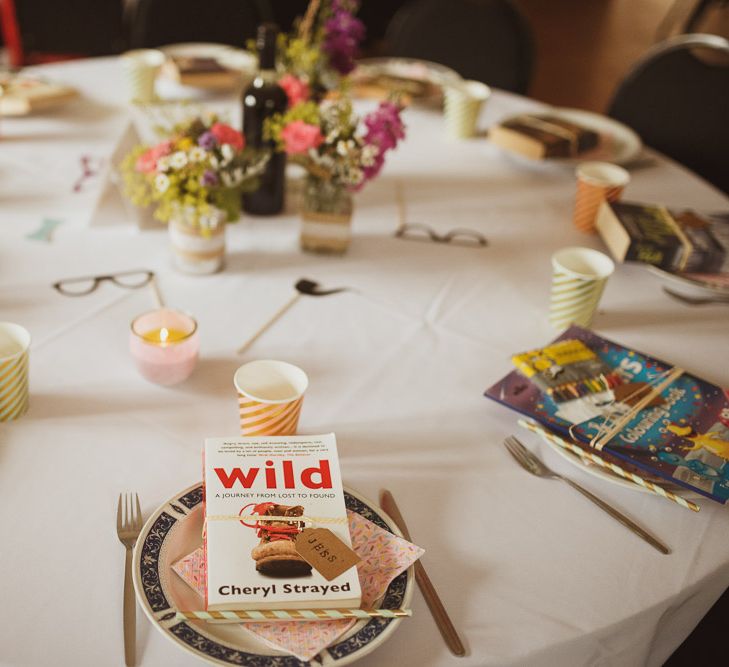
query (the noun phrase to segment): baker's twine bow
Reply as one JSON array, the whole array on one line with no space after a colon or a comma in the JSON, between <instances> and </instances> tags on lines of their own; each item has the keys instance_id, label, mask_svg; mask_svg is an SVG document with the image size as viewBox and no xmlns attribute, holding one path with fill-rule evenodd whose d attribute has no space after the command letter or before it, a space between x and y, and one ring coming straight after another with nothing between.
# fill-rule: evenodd
<instances>
[{"instance_id":1,"label":"baker's twine bow","mask_svg":"<svg viewBox=\"0 0 729 667\"><path fill-rule=\"evenodd\" d=\"M256 534L258 538L267 536L270 542L286 540L294 541L297 535L303 531L302 527L304 522L299 520L299 517L291 517L291 521L286 525L272 525L268 522L262 523L260 519L256 520L255 524L250 524L241 519L240 523L245 526L256 530ZM252 514L263 515L271 508L275 506L275 503L270 502L258 503L251 503L243 507L238 515L242 515L249 507L253 507Z\"/></svg>"}]
</instances>

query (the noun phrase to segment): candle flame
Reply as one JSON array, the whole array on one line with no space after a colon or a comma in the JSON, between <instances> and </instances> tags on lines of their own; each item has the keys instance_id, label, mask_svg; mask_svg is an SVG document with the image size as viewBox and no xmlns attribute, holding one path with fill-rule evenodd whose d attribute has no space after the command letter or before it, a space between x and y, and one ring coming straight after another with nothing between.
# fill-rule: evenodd
<instances>
[{"instance_id":1,"label":"candle flame","mask_svg":"<svg viewBox=\"0 0 729 667\"><path fill-rule=\"evenodd\" d=\"M162 327L160 331L160 342L164 343L165 342L166 342L169 336L169 332L167 328L163 327Z\"/></svg>"}]
</instances>

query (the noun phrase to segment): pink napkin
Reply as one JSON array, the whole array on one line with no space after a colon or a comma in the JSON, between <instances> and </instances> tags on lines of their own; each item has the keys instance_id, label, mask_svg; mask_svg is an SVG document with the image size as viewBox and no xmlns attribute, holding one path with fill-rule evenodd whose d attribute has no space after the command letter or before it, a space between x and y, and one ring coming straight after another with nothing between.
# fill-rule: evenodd
<instances>
[{"instance_id":1,"label":"pink napkin","mask_svg":"<svg viewBox=\"0 0 729 667\"><path fill-rule=\"evenodd\" d=\"M421 548L383 529L356 513L348 511L349 525L353 548L362 560L357 566L362 592L362 606L371 606L384 595L391 581L421 557L424 552ZM353 619L332 621L293 621L244 624L242 628L275 649L286 651L307 662L352 627L357 621ZM202 547L193 552L173 565L174 571L204 599L206 573Z\"/></svg>"}]
</instances>

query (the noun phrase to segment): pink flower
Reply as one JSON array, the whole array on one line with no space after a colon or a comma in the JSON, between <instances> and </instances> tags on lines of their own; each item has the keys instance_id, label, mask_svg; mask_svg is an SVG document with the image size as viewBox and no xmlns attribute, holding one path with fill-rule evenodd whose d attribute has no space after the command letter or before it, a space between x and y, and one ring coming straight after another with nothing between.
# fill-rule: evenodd
<instances>
[{"instance_id":1,"label":"pink flower","mask_svg":"<svg viewBox=\"0 0 729 667\"><path fill-rule=\"evenodd\" d=\"M309 149L318 147L324 140L319 127L314 125L308 124L301 120L295 120L284 127L281 133L281 138L284 142L285 148L285 152L290 155L306 153Z\"/></svg>"},{"instance_id":2,"label":"pink flower","mask_svg":"<svg viewBox=\"0 0 729 667\"><path fill-rule=\"evenodd\" d=\"M172 141L164 141L159 144L147 150L146 152L139 156L135 166L136 171L143 173L151 173L155 171L157 166L157 161L162 157L168 155L171 151Z\"/></svg>"},{"instance_id":3,"label":"pink flower","mask_svg":"<svg viewBox=\"0 0 729 667\"><path fill-rule=\"evenodd\" d=\"M232 127L226 124L220 123L214 123L210 129L210 131L217 140L219 144L230 144L235 150L243 150L245 143L243 135Z\"/></svg>"},{"instance_id":4,"label":"pink flower","mask_svg":"<svg viewBox=\"0 0 729 667\"><path fill-rule=\"evenodd\" d=\"M288 98L290 108L299 103L308 99L310 93L309 86L304 82L291 74L288 73L279 79L278 83L285 92Z\"/></svg>"}]
</instances>

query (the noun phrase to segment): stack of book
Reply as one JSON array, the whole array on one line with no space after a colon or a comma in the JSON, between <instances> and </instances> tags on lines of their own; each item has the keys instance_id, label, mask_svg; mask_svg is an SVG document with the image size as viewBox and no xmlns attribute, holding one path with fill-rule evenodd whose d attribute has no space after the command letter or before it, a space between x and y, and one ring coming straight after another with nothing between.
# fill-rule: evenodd
<instances>
[{"instance_id":1,"label":"stack of book","mask_svg":"<svg viewBox=\"0 0 729 667\"><path fill-rule=\"evenodd\" d=\"M547 347L513 356L516 369L486 391L486 396L536 421L544 428L578 444L585 449L641 473L694 491L724 504L729 498L729 395L720 388L659 360L605 339L588 330L573 325Z\"/></svg>"},{"instance_id":2,"label":"stack of book","mask_svg":"<svg viewBox=\"0 0 729 667\"><path fill-rule=\"evenodd\" d=\"M524 114L504 121L489 130L489 139L502 148L525 156L531 159L568 158L578 157L598 147L601 140L599 133L566 119L548 114Z\"/></svg>"},{"instance_id":3,"label":"stack of book","mask_svg":"<svg viewBox=\"0 0 729 667\"><path fill-rule=\"evenodd\" d=\"M605 202L601 205L596 222L597 230L613 256L619 262L632 261L650 264L674 273L729 274L729 221L724 217L703 215L690 210L669 209L663 206L619 201L621 202Z\"/></svg>"}]
</instances>

